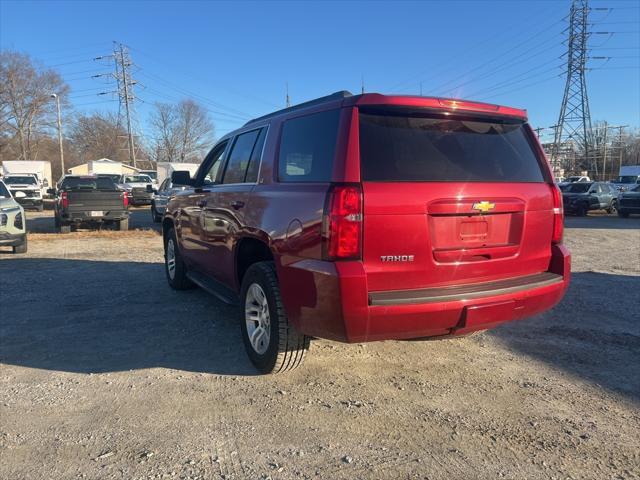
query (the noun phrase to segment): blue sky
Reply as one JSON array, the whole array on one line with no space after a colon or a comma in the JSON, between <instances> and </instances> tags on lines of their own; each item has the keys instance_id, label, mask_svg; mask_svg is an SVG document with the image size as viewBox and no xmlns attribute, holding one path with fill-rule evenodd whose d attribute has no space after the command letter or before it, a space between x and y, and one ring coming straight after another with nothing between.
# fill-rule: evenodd
<instances>
[{"instance_id":1,"label":"blue sky","mask_svg":"<svg viewBox=\"0 0 640 480\"><path fill-rule=\"evenodd\" d=\"M96 96L97 92L112 90L112 86L89 76L112 70L112 66L91 59L111 52L114 39L129 46L137 68L134 77L139 81L137 111L143 130L153 101L172 102L190 95L209 109L219 136L241 125L245 119L283 107L287 82L293 104L346 88L358 94L363 77L366 91L419 94L421 81L423 94L476 99L526 108L534 128L556 124L564 86L561 55L567 50L562 43L570 1L314 2L80 2L37 2L0 0L0 47L26 52L49 66L55 66L72 88L70 101L81 111L117 109L117 103L110 95ZM640 8L635 1L591 1L592 8L613 8L591 12L594 32L616 32L591 36L592 55L609 59L590 59L587 81L593 119L640 127Z\"/></svg>"}]
</instances>

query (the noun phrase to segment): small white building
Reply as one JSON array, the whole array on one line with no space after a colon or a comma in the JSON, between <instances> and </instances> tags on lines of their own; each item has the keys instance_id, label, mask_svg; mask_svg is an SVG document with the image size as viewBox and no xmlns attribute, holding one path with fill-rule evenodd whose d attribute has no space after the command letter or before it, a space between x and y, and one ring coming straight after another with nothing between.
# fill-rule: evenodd
<instances>
[{"instance_id":1,"label":"small white building","mask_svg":"<svg viewBox=\"0 0 640 480\"><path fill-rule=\"evenodd\" d=\"M96 160L92 160L86 163L72 167L68 169L68 174L73 175L109 174L136 174L140 172L140 169L106 158Z\"/></svg>"}]
</instances>

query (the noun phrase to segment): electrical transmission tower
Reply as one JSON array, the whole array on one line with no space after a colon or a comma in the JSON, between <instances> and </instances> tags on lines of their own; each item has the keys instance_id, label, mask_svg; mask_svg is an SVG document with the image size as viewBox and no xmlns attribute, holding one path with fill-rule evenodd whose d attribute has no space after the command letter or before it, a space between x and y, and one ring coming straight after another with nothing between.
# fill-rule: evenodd
<instances>
[{"instance_id":1,"label":"electrical transmission tower","mask_svg":"<svg viewBox=\"0 0 640 480\"><path fill-rule=\"evenodd\" d=\"M587 59L588 19L589 6L587 0L573 0L569 16L567 64L565 89L556 130L552 152L552 165L556 168L560 166L564 149L565 153L571 144L576 145L583 154L585 159L589 162L590 146L592 139L590 114L585 76L586 63Z\"/></svg>"},{"instance_id":2,"label":"electrical transmission tower","mask_svg":"<svg viewBox=\"0 0 640 480\"><path fill-rule=\"evenodd\" d=\"M127 48L122 44L114 43L115 76L118 87L118 95L120 103L120 113L124 110L126 117L128 142L129 160L133 168L137 167L134 138L132 123L133 106L135 99L134 86L137 82L131 78L131 68L133 64L130 58Z\"/></svg>"},{"instance_id":3,"label":"electrical transmission tower","mask_svg":"<svg viewBox=\"0 0 640 480\"><path fill-rule=\"evenodd\" d=\"M134 65L129 55L127 47L120 43L114 42L114 49L112 55L104 55L94 58L94 60L113 60L115 65L115 69L114 73L102 73L92 76L92 78L106 77L115 79L117 84L117 90L100 92L99 95L117 94L119 102L118 117L118 125L120 127L123 111L125 115L127 128L127 147L129 155L129 161L132 166L137 168L136 162L135 131L135 126L134 103L136 99L134 89L137 81L132 78L131 70Z\"/></svg>"}]
</instances>

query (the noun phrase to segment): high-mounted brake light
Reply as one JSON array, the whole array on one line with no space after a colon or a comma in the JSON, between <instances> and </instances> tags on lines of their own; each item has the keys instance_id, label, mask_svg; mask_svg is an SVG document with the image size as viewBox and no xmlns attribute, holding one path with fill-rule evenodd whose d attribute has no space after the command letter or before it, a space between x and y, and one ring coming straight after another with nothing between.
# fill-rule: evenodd
<instances>
[{"instance_id":1,"label":"high-mounted brake light","mask_svg":"<svg viewBox=\"0 0 640 480\"><path fill-rule=\"evenodd\" d=\"M500 106L493 104L489 104L477 102L473 102L457 100L443 99L439 99L439 104L444 107L455 109L478 111L497 112L500 108Z\"/></svg>"},{"instance_id":2,"label":"high-mounted brake light","mask_svg":"<svg viewBox=\"0 0 640 480\"><path fill-rule=\"evenodd\" d=\"M325 255L330 260L336 260L357 259L361 258L363 207L361 186L357 184L333 185L328 193L327 209L325 214L324 225Z\"/></svg>"},{"instance_id":3,"label":"high-mounted brake light","mask_svg":"<svg viewBox=\"0 0 640 480\"><path fill-rule=\"evenodd\" d=\"M555 184L551 186L553 197L553 224L552 243L557 244L562 243L563 235L563 222L564 218L563 211L563 204L562 195L560 190Z\"/></svg>"},{"instance_id":4,"label":"high-mounted brake light","mask_svg":"<svg viewBox=\"0 0 640 480\"><path fill-rule=\"evenodd\" d=\"M69 205L68 195L67 192L62 192L61 197L61 201L62 207L63 209L67 209Z\"/></svg>"}]
</instances>

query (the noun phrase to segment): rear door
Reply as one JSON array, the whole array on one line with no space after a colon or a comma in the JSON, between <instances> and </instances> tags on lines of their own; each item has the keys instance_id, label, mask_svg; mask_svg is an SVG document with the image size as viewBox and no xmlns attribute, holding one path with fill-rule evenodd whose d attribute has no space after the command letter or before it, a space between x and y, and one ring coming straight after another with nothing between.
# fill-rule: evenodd
<instances>
[{"instance_id":1,"label":"rear door","mask_svg":"<svg viewBox=\"0 0 640 480\"><path fill-rule=\"evenodd\" d=\"M547 271L550 259L553 222L553 199L550 185L545 182L544 160L538 157L529 128L520 120L432 114L410 111L360 110L360 154L364 201L364 235L363 256L370 291L397 290L480 282Z\"/></svg>"}]
</instances>

